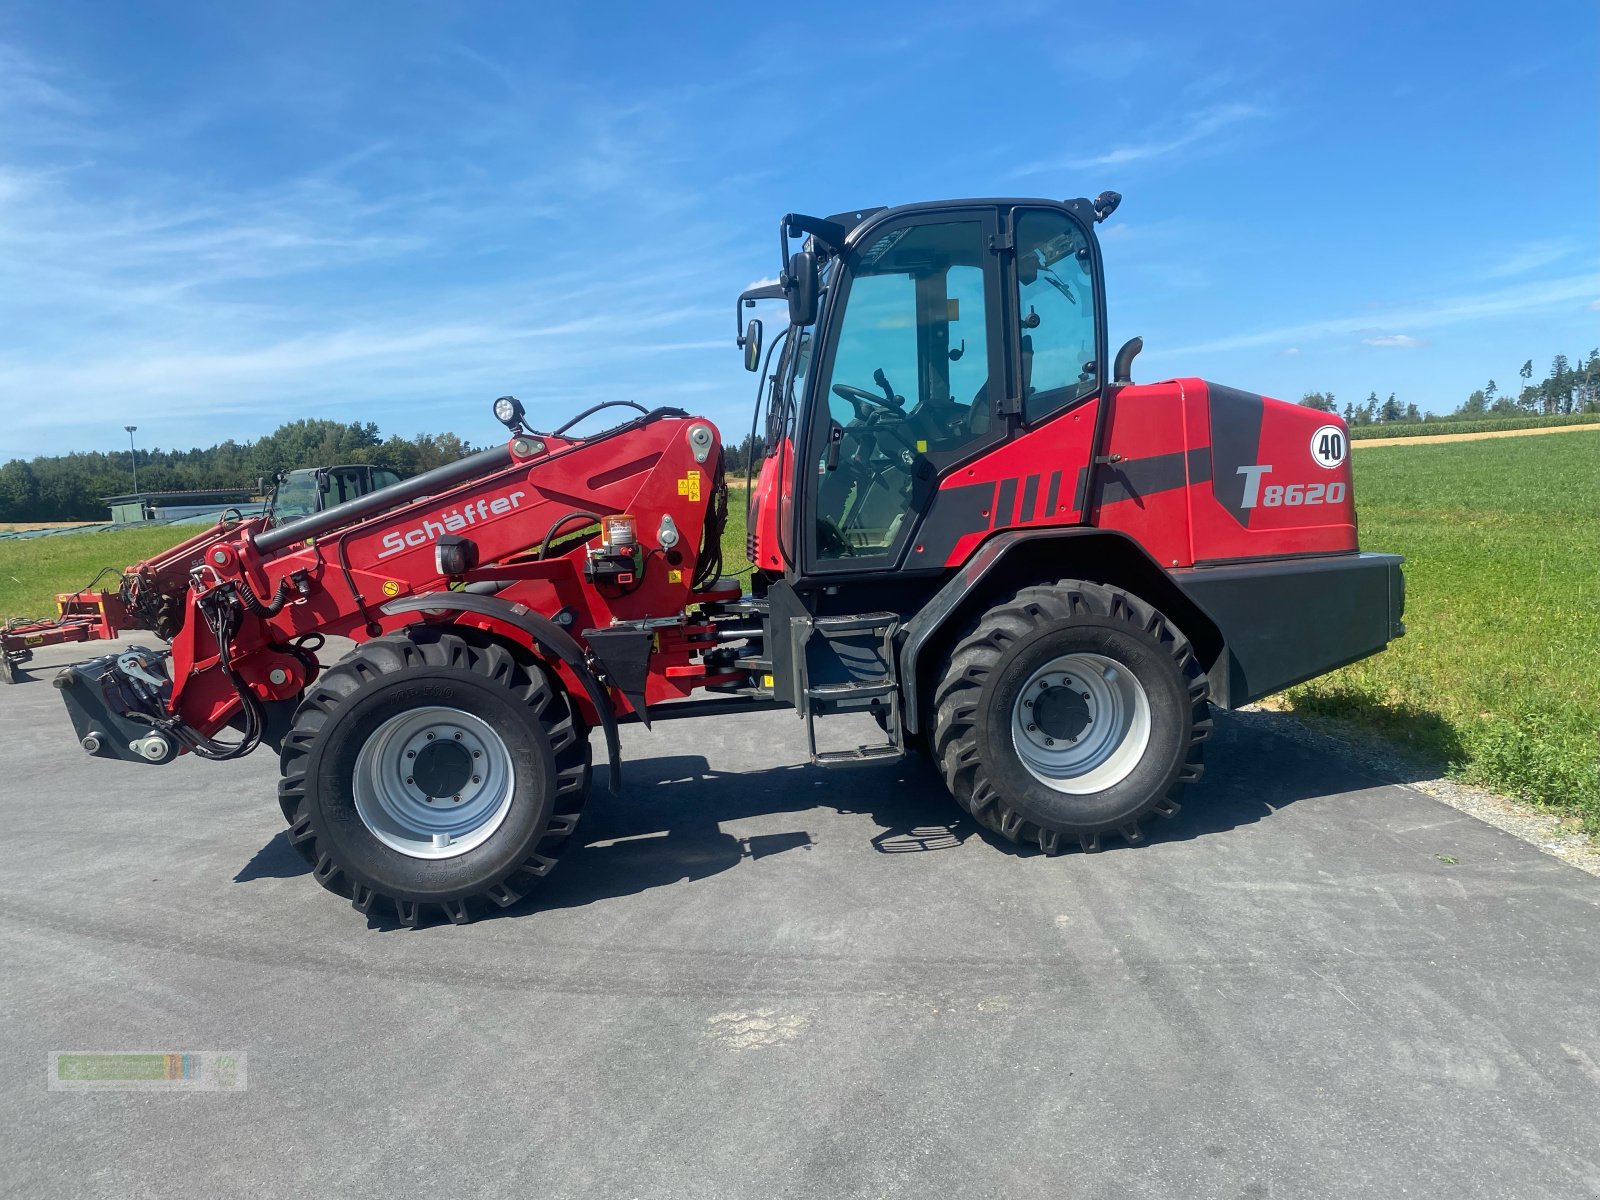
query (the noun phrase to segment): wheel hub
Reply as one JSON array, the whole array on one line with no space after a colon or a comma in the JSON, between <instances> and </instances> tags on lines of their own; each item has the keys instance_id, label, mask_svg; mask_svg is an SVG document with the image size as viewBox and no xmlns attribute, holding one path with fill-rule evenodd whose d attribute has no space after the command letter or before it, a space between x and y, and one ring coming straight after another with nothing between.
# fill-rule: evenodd
<instances>
[{"instance_id":1,"label":"wheel hub","mask_svg":"<svg viewBox=\"0 0 1600 1200\"><path fill-rule=\"evenodd\" d=\"M1049 737L1062 741L1076 740L1091 721L1087 693L1080 694L1072 689L1069 680L1062 684L1048 684L1032 702L1033 722Z\"/></svg>"},{"instance_id":2,"label":"wheel hub","mask_svg":"<svg viewBox=\"0 0 1600 1200\"><path fill-rule=\"evenodd\" d=\"M1109 658L1092 652L1060 656L1035 670L1020 690L1013 709L1012 736L1021 763L1033 777L1054 790L1083 796L1105 790L1124 780L1142 758L1151 734L1149 698L1131 670Z\"/></svg>"},{"instance_id":3,"label":"wheel hub","mask_svg":"<svg viewBox=\"0 0 1600 1200\"><path fill-rule=\"evenodd\" d=\"M461 855L486 841L501 826L510 808L515 783L511 753L497 732L482 719L458 709L432 706L414 709L387 719L366 741L358 754L351 785L357 813L372 833L387 847L414 858L439 859Z\"/></svg>"},{"instance_id":4,"label":"wheel hub","mask_svg":"<svg viewBox=\"0 0 1600 1200\"><path fill-rule=\"evenodd\" d=\"M470 753L458 740L432 741L417 752L411 772L416 785L425 796L441 798L458 794L471 778L472 757Z\"/></svg>"}]
</instances>

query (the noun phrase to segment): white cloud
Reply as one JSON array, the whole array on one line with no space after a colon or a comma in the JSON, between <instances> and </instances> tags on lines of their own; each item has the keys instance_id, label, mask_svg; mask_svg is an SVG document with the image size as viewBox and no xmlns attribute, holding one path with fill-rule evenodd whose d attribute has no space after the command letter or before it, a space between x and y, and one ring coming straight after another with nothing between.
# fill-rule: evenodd
<instances>
[{"instance_id":1,"label":"white cloud","mask_svg":"<svg viewBox=\"0 0 1600 1200\"><path fill-rule=\"evenodd\" d=\"M636 112L605 97L561 95L568 121L528 140L526 114L485 110L449 123L449 136L406 131L363 139L344 129L265 181L206 159L209 144L182 119L164 142L164 166L121 151L145 140L117 96L62 84L68 73L24 60L0 41L0 329L0 413L8 419L0 459L97 442L135 413L153 445L195 445L223 436L255 438L285 419L306 416L377 419L388 433L454 427L464 435L491 428L487 399L514 390L551 425L598 401L631 394L727 394L705 414L747 401L724 321L736 284L761 262L732 245L666 150L677 113ZM596 223L593 212L611 193L650 194L656 217L676 234L660 248L641 244L637 222ZM436 169L463 159L476 168L484 144L537 147L530 162L513 156L507 171ZM71 406L38 402L66 395ZM187 155L206 169L185 169Z\"/></svg>"},{"instance_id":2,"label":"white cloud","mask_svg":"<svg viewBox=\"0 0 1600 1200\"><path fill-rule=\"evenodd\" d=\"M1564 308L1574 302L1593 296L1600 283L1600 276L1588 274L1539 282L1504 286L1500 290L1444 297L1386 310L1368 311L1359 315L1324 318L1284 327L1235 335L1174 348L1173 354L1199 354L1293 343L1297 345L1351 335L1372 335L1376 326L1409 328L1415 330L1434 329L1488 319L1500 319L1511 315Z\"/></svg>"},{"instance_id":3,"label":"white cloud","mask_svg":"<svg viewBox=\"0 0 1600 1200\"><path fill-rule=\"evenodd\" d=\"M1297 347L1290 346L1280 351L1280 356L1285 357L1294 357L1301 355L1301 350Z\"/></svg>"},{"instance_id":4,"label":"white cloud","mask_svg":"<svg viewBox=\"0 0 1600 1200\"><path fill-rule=\"evenodd\" d=\"M747 284L743 290L747 291L758 288L775 285L780 282L776 276L759 278Z\"/></svg>"},{"instance_id":5,"label":"white cloud","mask_svg":"<svg viewBox=\"0 0 1600 1200\"><path fill-rule=\"evenodd\" d=\"M1600 299L1596 299L1585 306L1587 311L1600 311Z\"/></svg>"},{"instance_id":6,"label":"white cloud","mask_svg":"<svg viewBox=\"0 0 1600 1200\"><path fill-rule=\"evenodd\" d=\"M1404 334L1394 334L1390 335L1381 335L1362 339L1363 344L1376 347L1393 348L1419 348L1428 345L1426 340Z\"/></svg>"},{"instance_id":7,"label":"white cloud","mask_svg":"<svg viewBox=\"0 0 1600 1200\"><path fill-rule=\"evenodd\" d=\"M1153 132L1142 140L1118 146L1098 154L1061 160L1039 162L1018 168L1013 175L1026 175L1064 169L1080 170L1121 165L1164 157L1202 142L1237 124L1264 116L1265 111L1250 104L1229 103L1189 113L1175 129L1170 127L1161 132Z\"/></svg>"},{"instance_id":8,"label":"white cloud","mask_svg":"<svg viewBox=\"0 0 1600 1200\"><path fill-rule=\"evenodd\" d=\"M1487 268L1486 275L1492 278L1506 278L1524 274L1542 267L1565 260L1579 253L1582 248L1576 241L1565 239L1528 243L1515 247Z\"/></svg>"}]
</instances>

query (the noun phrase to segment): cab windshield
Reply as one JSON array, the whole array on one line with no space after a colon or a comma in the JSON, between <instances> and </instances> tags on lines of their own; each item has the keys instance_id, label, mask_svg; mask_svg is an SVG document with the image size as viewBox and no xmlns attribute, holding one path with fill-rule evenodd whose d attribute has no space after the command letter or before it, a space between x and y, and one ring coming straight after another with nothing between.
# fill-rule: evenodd
<instances>
[{"instance_id":1,"label":"cab windshield","mask_svg":"<svg viewBox=\"0 0 1600 1200\"><path fill-rule=\"evenodd\" d=\"M273 505L274 518L278 521L283 522L310 515L317 511L318 489L315 474L311 472L296 472L290 474L277 485Z\"/></svg>"}]
</instances>

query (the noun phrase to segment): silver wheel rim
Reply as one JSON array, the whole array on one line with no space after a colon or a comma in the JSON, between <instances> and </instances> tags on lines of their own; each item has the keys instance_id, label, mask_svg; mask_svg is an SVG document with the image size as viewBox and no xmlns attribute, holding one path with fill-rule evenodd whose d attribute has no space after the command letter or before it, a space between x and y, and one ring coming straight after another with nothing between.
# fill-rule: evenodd
<instances>
[{"instance_id":1,"label":"silver wheel rim","mask_svg":"<svg viewBox=\"0 0 1600 1200\"><path fill-rule=\"evenodd\" d=\"M1012 738L1022 764L1035 779L1054 790L1075 796L1102 792L1126 779L1142 758L1149 743L1151 728L1150 706L1145 690L1130 670L1103 655L1082 653L1060 656L1035 671L1019 693L1013 708Z\"/></svg>"},{"instance_id":2,"label":"silver wheel rim","mask_svg":"<svg viewBox=\"0 0 1600 1200\"><path fill-rule=\"evenodd\" d=\"M357 756L352 791L356 810L367 829L387 847L413 858L438 860L462 855L482 844L499 829L511 808L515 779L510 752L501 737L482 719L453 707L416 708L386 720L368 739Z\"/></svg>"}]
</instances>

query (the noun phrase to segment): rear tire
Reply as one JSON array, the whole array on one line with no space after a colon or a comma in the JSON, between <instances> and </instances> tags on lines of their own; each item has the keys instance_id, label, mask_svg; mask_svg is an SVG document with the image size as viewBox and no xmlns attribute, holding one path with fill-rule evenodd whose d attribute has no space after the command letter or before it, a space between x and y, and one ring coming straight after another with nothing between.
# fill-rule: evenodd
<instances>
[{"instance_id":1,"label":"rear tire","mask_svg":"<svg viewBox=\"0 0 1600 1200\"><path fill-rule=\"evenodd\" d=\"M522 898L555 864L577 826L590 783L590 746L565 693L536 666L524 666L502 645L473 646L457 635L427 630L379 638L362 644L316 681L297 711L281 757L280 805L290 825L290 839L322 886L348 898L365 915L379 902L392 904L401 923L415 928L438 911L455 923L469 922L485 900L503 908Z\"/></svg>"},{"instance_id":2,"label":"rear tire","mask_svg":"<svg viewBox=\"0 0 1600 1200\"><path fill-rule=\"evenodd\" d=\"M1184 636L1156 609L1120 588L1066 579L1053 585L1026 587L982 615L957 645L934 694L933 755L954 798L981 824L1015 842L1034 842L1052 856L1073 844L1096 851L1104 834L1118 831L1130 844L1144 840L1140 822L1151 813L1175 816L1179 791L1202 775L1202 744L1210 735L1207 679Z\"/></svg>"}]
</instances>

